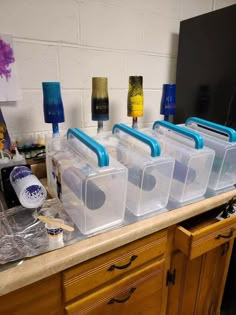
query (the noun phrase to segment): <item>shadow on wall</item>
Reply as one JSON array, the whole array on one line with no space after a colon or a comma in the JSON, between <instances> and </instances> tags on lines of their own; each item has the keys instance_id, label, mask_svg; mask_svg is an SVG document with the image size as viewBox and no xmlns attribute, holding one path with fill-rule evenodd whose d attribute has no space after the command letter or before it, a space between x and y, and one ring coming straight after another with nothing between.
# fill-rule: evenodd
<instances>
[{"instance_id":1,"label":"shadow on wall","mask_svg":"<svg viewBox=\"0 0 236 315\"><path fill-rule=\"evenodd\" d=\"M114 124L119 123L132 123L132 118L127 116L127 101L128 89L125 90L120 92L119 96L114 97L113 93L110 90L109 97L109 120L108 125L109 125L108 129L111 130L114 125Z\"/></svg>"},{"instance_id":2,"label":"shadow on wall","mask_svg":"<svg viewBox=\"0 0 236 315\"><path fill-rule=\"evenodd\" d=\"M168 76L168 80L172 82L165 82L168 83L176 83L176 72L177 58L178 48L179 34L173 33L171 35L171 41L170 45L171 47L170 51L170 55L174 57L172 58L171 58L169 70Z\"/></svg>"},{"instance_id":3,"label":"shadow on wall","mask_svg":"<svg viewBox=\"0 0 236 315\"><path fill-rule=\"evenodd\" d=\"M6 108L10 106L11 107L16 107L17 103L17 101L9 101L5 102L0 102L1 109L2 107L6 107Z\"/></svg>"},{"instance_id":4,"label":"shadow on wall","mask_svg":"<svg viewBox=\"0 0 236 315\"><path fill-rule=\"evenodd\" d=\"M81 109L82 105L77 103L72 103L74 104L70 104L69 110L66 110L65 108L65 119L64 128L83 128L82 123L82 119L81 114L82 110Z\"/></svg>"},{"instance_id":5,"label":"shadow on wall","mask_svg":"<svg viewBox=\"0 0 236 315\"><path fill-rule=\"evenodd\" d=\"M4 118L6 125L6 126L9 132L9 127L7 123L7 121L5 117L6 115L5 114L10 107L13 108L17 108L17 101L9 101L5 102L0 102L0 106L2 114ZM18 125L18 120L17 123Z\"/></svg>"}]
</instances>

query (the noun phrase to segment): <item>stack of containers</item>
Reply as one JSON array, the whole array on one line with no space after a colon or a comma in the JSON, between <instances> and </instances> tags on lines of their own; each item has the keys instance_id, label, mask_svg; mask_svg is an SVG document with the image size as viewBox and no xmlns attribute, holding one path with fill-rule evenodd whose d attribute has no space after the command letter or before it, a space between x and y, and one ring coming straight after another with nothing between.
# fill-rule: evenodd
<instances>
[{"instance_id":1,"label":"stack of containers","mask_svg":"<svg viewBox=\"0 0 236 315\"><path fill-rule=\"evenodd\" d=\"M191 117L186 120L185 125L189 130L193 130L200 134L203 138L206 146L214 150L215 152L215 157L210 177L208 186L211 190L216 191L223 190L231 187L236 184L236 132L234 129L218 124L205 120L195 117Z\"/></svg>"},{"instance_id":2,"label":"stack of containers","mask_svg":"<svg viewBox=\"0 0 236 315\"><path fill-rule=\"evenodd\" d=\"M171 183L174 165L174 159L165 154L161 153L160 145L157 140L123 124L115 124L111 133L105 134L99 134L96 139L108 150L109 154L119 161L121 163L128 168L128 182L126 206L135 216L141 216L159 209L165 208L168 202Z\"/></svg>"},{"instance_id":3,"label":"stack of containers","mask_svg":"<svg viewBox=\"0 0 236 315\"><path fill-rule=\"evenodd\" d=\"M75 224L83 234L88 234L95 233L121 223L124 219L127 188L127 176L128 178L127 168L115 160L110 158L105 148L90 137L77 128L67 130L67 138L54 138L48 141L47 146L47 160L48 182L50 193L60 199L66 211L72 219Z\"/></svg>"},{"instance_id":4,"label":"stack of containers","mask_svg":"<svg viewBox=\"0 0 236 315\"><path fill-rule=\"evenodd\" d=\"M188 203L203 196L206 192L210 175L215 153L214 151L204 146L203 138L195 132L175 125L166 121L156 121L153 125L153 130L143 130L143 132L156 138L160 143L163 151L170 156L174 158L175 164L171 186L170 197L176 204Z\"/></svg>"}]
</instances>

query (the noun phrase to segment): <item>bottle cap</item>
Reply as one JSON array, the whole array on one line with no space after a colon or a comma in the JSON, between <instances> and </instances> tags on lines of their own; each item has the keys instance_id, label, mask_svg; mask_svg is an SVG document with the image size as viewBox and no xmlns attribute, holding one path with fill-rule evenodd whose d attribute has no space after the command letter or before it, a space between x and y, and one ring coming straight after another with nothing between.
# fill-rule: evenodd
<instances>
[{"instance_id":1,"label":"bottle cap","mask_svg":"<svg viewBox=\"0 0 236 315\"><path fill-rule=\"evenodd\" d=\"M141 76L129 76L129 86L128 90L127 109L127 115L130 117L142 117L143 115L144 100L143 93L143 77Z\"/></svg>"},{"instance_id":2,"label":"bottle cap","mask_svg":"<svg viewBox=\"0 0 236 315\"><path fill-rule=\"evenodd\" d=\"M60 83L58 82L44 82L42 83L43 91L43 98L44 118L46 123L58 123L63 122L65 121L64 114L64 110L61 96Z\"/></svg>"},{"instance_id":3,"label":"bottle cap","mask_svg":"<svg viewBox=\"0 0 236 315\"><path fill-rule=\"evenodd\" d=\"M15 155L13 157L13 161L18 161L16 162L24 160L24 158L19 152L16 146L15 148Z\"/></svg>"},{"instance_id":4,"label":"bottle cap","mask_svg":"<svg viewBox=\"0 0 236 315\"><path fill-rule=\"evenodd\" d=\"M107 121L109 118L109 108L108 87L108 79L105 77L93 77L92 80L92 97L91 104L92 120L95 121Z\"/></svg>"},{"instance_id":5,"label":"bottle cap","mask_svg":"<svg viewBox=\"0 0 236 315\"><path fill-rule=\"evenodd\" d=\"M103 98L107 98L108 96L108 82L107 77L93 77L92 80L92 96L94 97Z\"/></svg>"}]
</instances>

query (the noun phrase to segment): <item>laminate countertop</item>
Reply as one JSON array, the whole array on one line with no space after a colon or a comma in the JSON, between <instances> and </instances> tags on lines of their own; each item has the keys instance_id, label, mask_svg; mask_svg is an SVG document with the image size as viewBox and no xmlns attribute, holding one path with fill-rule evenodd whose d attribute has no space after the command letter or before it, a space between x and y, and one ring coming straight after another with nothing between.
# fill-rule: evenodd
<instances>
[{"instance_id":1,"label":"laminate countertop","mask_svg":"<svg viewBox=\"0 0 236 315\"><path fill-rule=\"evenodd\" d=\"M163 229L209 210L227 202L236 195L236 189L206 199L169 211L160 214L134 223L111 230L80 241L76 243L50 252L26 259L22 263L15 265L9 265L9 267L0 271L0 296L52 275L92 258L109 251Z\"/></svg>"}]
</instances>

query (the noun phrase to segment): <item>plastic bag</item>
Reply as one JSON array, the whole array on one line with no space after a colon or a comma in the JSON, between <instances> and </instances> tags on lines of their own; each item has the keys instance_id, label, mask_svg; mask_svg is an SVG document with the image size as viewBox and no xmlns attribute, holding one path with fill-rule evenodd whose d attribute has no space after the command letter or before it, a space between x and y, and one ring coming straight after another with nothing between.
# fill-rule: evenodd
<instances>
[{"instance_id":1,"label":"plastic bag","mask_svg":"<svg viewBox=\"0 0 236 315\"><path fill-rule=\"evenodd\" d=\"M39 209L29 209L19 206L0 212L0 264L4 264L8 262L22 259L22 258L34 256L51 250L49 244L49 240L45 224L36 218L39 214L55 218L62 218L64 222L73 226L73 224L70 219L66 214L60 202L55 199L49 199L44 202L43 206ZM64 231L64 239L66 244L73 243L78 238L72 233Z\"/></svg>"}]
</instances>

